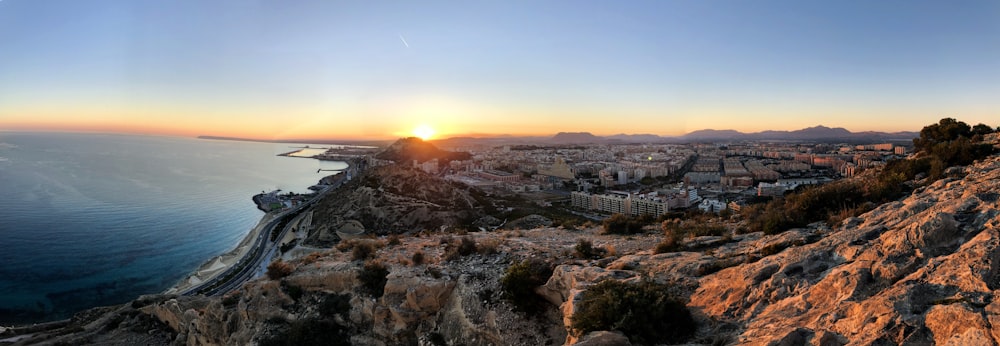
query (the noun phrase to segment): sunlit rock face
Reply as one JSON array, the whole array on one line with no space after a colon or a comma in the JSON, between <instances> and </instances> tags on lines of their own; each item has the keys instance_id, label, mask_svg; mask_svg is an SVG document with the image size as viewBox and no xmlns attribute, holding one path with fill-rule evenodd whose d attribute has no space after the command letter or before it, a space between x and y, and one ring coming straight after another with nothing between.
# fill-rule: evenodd
<instances>
[{"instance_id":1,"label":"sunlit rock face","mask_svg":"<svg viewBox=\"0 0 1000 346\"><path fill-rule=\"evenodd\" d=\"M886 204L858 218L850 219L816 243L790 248L756 262L728 268L700 280L698 289L692 294L690 305L712 319L735 322L742 327L738 340L742 343L763 345L781 341L828 345L927 343L965 345L993 345L1000 341L1000 306L994 300L1000 286L1000 194L1000 160L992 158L965 168L958 176L940 180L900 201Z\"/></svg>"}]
</instances>

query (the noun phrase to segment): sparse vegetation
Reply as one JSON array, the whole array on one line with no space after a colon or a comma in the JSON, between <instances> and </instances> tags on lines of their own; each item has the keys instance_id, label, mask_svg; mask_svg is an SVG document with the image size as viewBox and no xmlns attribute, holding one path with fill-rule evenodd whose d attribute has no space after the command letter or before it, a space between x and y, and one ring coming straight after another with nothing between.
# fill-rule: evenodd
<instances>
[{"instance_id":1,"label":"sparse vegetation","mask_svg":"<svg viewBox=\"0 0 1000 346\"><path fill-rule=\"evenodd\" d=\"M677 236L671 232L667 232L664 237L664 239L655 246L654 253L658 254L677 251L679 249L679 245L677 240Z\"/></svg>"},{"instance_id":2,"label":"sparse vegetation","mask_svg":"<svg viewBox=\"0 0 1000 346\"><path fill-rule=\"evenodd\" d=\"M615 280L606 280L588 288L583 292L582 299L572 317L572 327L582 334L603 330L616 330L625 334L631 342L639 344L682 343L692 336L697 327L685 304L668 295L670 288L663 285L647 281L636 284L628 284Z\"/></svg>"},{"instance_id":3,"label":"sparse vegetation","mask_svg":"<svg viewBox=\"0 0 1000 346\"><path fill-rule=\"evenodd\" d=\"M401 241L399 235L395 234L392 234L388 236L387 241L387 245L390 246L396 246L401 245Z\"/></svg>"},{"instance_id":4,"label":"sparse vegetation","mask_svg":"<svg viewBox=\"0 0 1000 346\"><path fill-rule=\"evenodd\" d=\"M324 252L314 252L309 254L302 258L301 262L304 264L310 264L314 263L324 256Z\"/></svg>"},{"instance_id":5,"label":"sparse vegetation","mask_svg":"<svg viewBox=\"0 0 1000 346\"><path fill-rule=\"evenodd\" d=\"M497 254L499 251L500 241L496 239L489 238L480 241L476 246L476 251L483 255L488 255Z\"/></svg>"},{"instance_id":6,"label":"sparse vegetation","mask_svg":"<svg viewBox=\"0 0 1000 346\"><path fill-rule=\"evenodd\" d=\"M374 255L376 250L373 244L366 242L358 242L360 243L355 243L352 249L352 258L355 260L365 260L369 258Z\"/></svg>"},{"instance_id":7,"label":"sparse vegetation","mask_svg":"<svg viewBox=\"0 0 1000 346\"><path fill-rule=\"evenodd\" d=\"M449 242L445 250L444 259L448 261L455 260L461 257L467 256L477 252L477 245L474 239L468 236L464 236L458 241L453 241Z\"/></svg>"}]
</instances>

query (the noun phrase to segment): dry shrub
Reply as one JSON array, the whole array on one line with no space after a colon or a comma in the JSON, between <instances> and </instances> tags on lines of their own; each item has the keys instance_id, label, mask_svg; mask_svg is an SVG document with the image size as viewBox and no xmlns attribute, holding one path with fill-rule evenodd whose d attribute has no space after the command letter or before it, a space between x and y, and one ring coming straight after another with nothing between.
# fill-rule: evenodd
<instances>
[{"instance_id":1,"label":"dry shrub","mask_svg":"<svg viewBox=\"0 0 1000 346\"><path fill-rule=\"evenodd\" d=\"M477 246L477 250L480 254L487 255L497 254L499 252L499 248L501 241L497 239L490 238L480 240Z\"/></svg>"},{"instance_id":2,"label":"dry shrub","mask_svg":"<svg viewBox=\"0 0 1000 346\"><path fill-rule=\"evenodd\" d=\"M268 265L266 275L272 280L277 280L288 276L294 271L295 267L291 264L283 261L279 259L273 262Z\"/></svg>"},{"instance_id":3,"label":"dry shrub","mask_svg":"<svg viewBox=\"0 0 1000 346\"><path fill-rule=\"evenodd\" d=\"M307 255L301 260L303 264L311 264L316 262L321 258L325 255L321 252L314 252Z\"/></svg>"},{"instance_id":4,"label":"dry shrub","mask_svg":"<svg viewBox=\"0 0 1000 346\"><path fill-rule=\"evenodd\" d=\"M661 242L657 244L654 250L655 253L658 254L677 251L679 247L677 237L673 233L667 232L664 238Z\"/></svg>"},{"instance_id":5,"label":"dry shrub","mask_svg":"<svg viewBox=\"0 0 1000 346\"><path fill-rule=\"evenodd\" d=\"M401 241L399 236L395 234L393 234L388 237L387 241L387 245L390 246L394 246L401 245Z\"/></svg>"},{"instance_id":6,"label":"dry shrub","mask_svg":"<svg viewBox=\"0 0 1000 346\"><path fill-rule=\"evenodd\" d=\"M454 242L454 237L450 235L442 237L439 240L439 244L443 245L450 244Z\"/></svg>"},{"instance_id":7,"label":"dry shrub","mask_svg":"<svg viewBox=\"0 0 1000 346\"><path fill-rule=\"evenodd\" d=\"M352 258L355 260L364 260L374 255L376 250L374 245L370 243L366 242L360 242L355 244L352 250Z\"/></svg>"},{"instance_id":8,"label":"dry shrub","mask_svg":"<svg viewBox=\"0 0 1000 346\"><path fill-rule=\"evenodd\" d=\"M357 242L354 240L342 240L334 247L338 250L342 252L346 252L351 250Z\"/></svg>"},{"instance_id":9,"label":"dry shrub","mask_svg":"<svg viewBox=\"0 0 1000 346\"><path fill-rule=\"evenodd\" d=\"M604 253L604 250L599 248L595 248L590 240L580 238L574 248L574 255L581 259L597 259L603 257Z\"/></svg>"},{"instance_id":10,"label":"dry shrub","mask_svg":"<svg viewBox=\"0 0 1000 346\"><path fill-rule=\"evenodd\" d=\"M416 265L420 265L424 263L425 257L424 253L421 251L417 251L412 255L411 260L412 264L416 266Z\"/></svg>"},{"instance_id":11,"label":"dry shrub","mask_svg":"<svg viewBox=\"0 0 1000 346\"><path fill-rule=\"evenodd\" d=\"M443 257L444 260L449 261L455 260L461 257L471 255L477 251L477 244L470 236L465 236L460 239L462 240L456 242L454 241L448 244L445 250Z\"/></svg>"}]
</instances>

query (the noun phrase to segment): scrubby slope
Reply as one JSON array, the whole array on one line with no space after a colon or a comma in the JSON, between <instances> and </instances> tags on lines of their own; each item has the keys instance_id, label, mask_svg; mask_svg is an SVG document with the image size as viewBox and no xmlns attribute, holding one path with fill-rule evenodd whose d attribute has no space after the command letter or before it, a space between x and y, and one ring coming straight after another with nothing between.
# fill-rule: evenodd
<instances>
[{"instance_id":1,"label":"scrubby slope","mask_svg":"<svg viewBox=\"0 0 1000 346\"><path fill-rule=\"evenodd\" d=\"M343 187L329 197L319 202L315 208L315 223L321 226L310 237L312 244L328 238L346 220L356 220L362 223L368 233L380 235L423 230L436 231L442 226L468 225L484 215L484 207L477 197L481 193L456 183L450 182L409 167L392 165L370 169L359 179Z\"/></svg>"}]
</instances>

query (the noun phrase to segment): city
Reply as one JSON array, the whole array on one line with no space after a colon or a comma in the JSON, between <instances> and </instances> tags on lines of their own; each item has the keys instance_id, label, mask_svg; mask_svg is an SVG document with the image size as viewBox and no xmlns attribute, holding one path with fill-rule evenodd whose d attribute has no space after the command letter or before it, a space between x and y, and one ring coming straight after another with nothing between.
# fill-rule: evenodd
<instances>
[{"instance_id":1,"label":"city","mask_svg":"<svg viewBox=\"0 0 1000 346\"><path fill-rule=\"evenodd\" d=\"M471 160L440 162L436 159L413 163L413 167L433 175L498 194L516 194L539 202L567 206L578 212L608 215L618 213L636 216L648 213L656 218L669 212L697 208L706 212L737 211L746 203L782 195L801 186L821 184L883 166L890 160L904 158L912 147L912 143L847 144L771 142L741 142L720 144L631 144L609 145L485 145L448 148L471 153ZM369 165L376 166L390 163L368 155Z\"/></svg>"}]
</instances>

